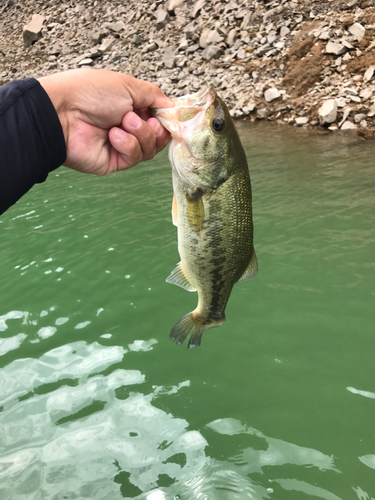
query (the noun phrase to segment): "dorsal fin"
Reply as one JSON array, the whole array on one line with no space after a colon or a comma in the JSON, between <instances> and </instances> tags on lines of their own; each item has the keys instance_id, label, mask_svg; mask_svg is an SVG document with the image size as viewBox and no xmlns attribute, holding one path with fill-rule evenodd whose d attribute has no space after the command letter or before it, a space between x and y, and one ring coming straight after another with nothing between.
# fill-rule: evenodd
<instances>
[{"instance_id":1,"label":"dorsal fin","mask_svg":"<svg viewBox=\"0 0 375 500\"><path fill-rule=\"evenodd\" d=\"M168 277L165 281L172 284L174 284L183 288L188 291L196 291L196 290L190 282L182 266L182 265L181 261Z\"/></svg>"},{"instance_id":2,"label":"dorsal fin","mask_svg":"<svg viewBox=\"0 0 375 500\"><path fill-rule=\"evenodd\" d=\"M255 251L254 247L253 250L251 258L249 263L245 271L241 277L238 281L239 282L250 280L254 278L255 278L258 273L258 264L255 252Z\"/></svg>"}]
</instances>

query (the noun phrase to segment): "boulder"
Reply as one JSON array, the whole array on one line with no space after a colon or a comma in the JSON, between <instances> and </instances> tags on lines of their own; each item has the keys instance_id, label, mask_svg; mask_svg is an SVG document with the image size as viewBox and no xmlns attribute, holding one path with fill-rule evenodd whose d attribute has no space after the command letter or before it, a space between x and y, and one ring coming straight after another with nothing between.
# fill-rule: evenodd
<instances>
[{"instance_id":1,"label":"boulder","mask_svg":"<svg viewBox=\"0 0 375 500\"><path fill-rule=\"evenodd\" d=\"M86 58L82 60L78 63L78 66L92 66L94 63L93 59L89 58Z\"/></svg>"},{"instance_id":2,"label":"boulder","mask_svg":"<svg viewBox=\"0 0 375 500\"><path fill-rule=\"evenodd\" d=\"M205 0L198 0L194 5L191 12L191 17L193 18L197 17L198 14L204 5L205 4Z\"/></svg>"},{"instance_id":3,"label":"boulder","mask_svg":"<svg viewBox=\"0 0 375 500\"><path fill-rule=\"evenodd\" d=\"M307 124L309 122L309 118L307 117L297 117L295 121L295 122L297 126L301 126Z\"/></svg>"},{"instance_id":4,"label":"boulder","mask_svg":"<svg viewBox=\"0 0 375 500\"><path fill-rule=\"evenodd\" d=\"M341 127L341 130L345 130L356 129L357 127L358 126L348 120L344 122Z\"/></svg>"},{"instance_id":5,"label":"boulder","mask_svg":"<svg viewBox=\"0 0 375 500\"><path fill-rule=\"evenodd\" d=\"M341 44L342 43L337 43L330 41L329 41L326 46L326 53L336 55L338 56L343 54L347 52L348 48Z\"/></svg>"},{"instance_id":6,"label":"boulder","mask_svg":"<svg viewBox=\"0 0 375 500\"><path fill-rule=\"evenodd\" d=\"M326 101L325 101L318 111L320 125L330 124L335 122L337 117L337 104L335 99L330 99Z\"/></svg>"},{"instance_id":7,"label":"boulder","mask_svg":"<svg viewBox=\"0 0 375 500\"><path fill-rule=\"evenodd\" d=\"M105 23L104 27L105 27L117 33L123 30L126 30L127 26L126 25L122 20L111 23Z\"/></svg>"},{"instance_id":8,"label":"boulder","mask_svg":"<svg viewBox=\"0 0 375 500\"><path fill-rule=\"evenodd\" d=\"M166 68L171 69L175 66L175 48L172 46L168 46L164 51L163 57L162 60L163 63Z\"/></svg>"},{"instance_id":9,"label":"boulder","mask_svg":"<svg viewBox=\"0 0 375 500\"><path fill-rule=\"evenodd\" d=\"M33 14L31 21L26 25L24 26L23 31L23 36L24 46L27 47L31 46L32 43L38 40L41 35L41 33L45 19L47 19L43 16L38 14Z\"/></svg>"},{"instance_id":10,"label":"boulder","mask_svg":"<svg viewBox=\"0 0 375 500\"><path fill-rule=\"evenodd\" d=\"M375 114L375 103L371 105L367 114L368 117L373 117Z\"/></svg>"},{"instance_id":11,"label":"boulder","mask_svg":"<svg viewBox=\"0 0 375 500\"><path fill-rule=\"evenodd\" d=\"M107 53L113 46L115 42L115 38L109 37L104 39L103 38L101 45L99 46L99 50L103 55L106 51Z\"/></svg>"},{"instance_id":12,"label":"boulder","mask_svg":"<svg viewBox=\"0 0 375 500\"><path fill-rule=\"evenodd\" d=\"M206 28L202 31L202 33L199 39L199 44L201 48L206 48L208 45L213 44L219 43L223 41L223 37L215 30L210 30Z\"/></svg>"},{"instance_id":13,"label":"boulder","mask_svg":"<svg viewBox=\"0 0 375 500\"><path fill-rule=\"evenodd\" d=\"M274 87L272 88L268 89L264 92L264 97L267 102L270 102L282 96L279 91L276 87Z\"/></svg>"},{"instance_id":14,"label":"boulder","mask_svg":"<svg viewBox=\"0 0 375 500\"><path fill-rule=\"evenodd\" d=\"M222 53L221 48L215 45L209 45L204 49L202 53L202 57L207 61L209 61L213 59L218 59L221 55Z\"/></svg>"},{"instance_id":15,"label":"boulder","mask_svg":"<svg viewBox=\"0 0 375 500\"><path fill-rule=\"evenodd\" d=\"M228 46L232 46L234 44L238 37L238 32L236 28L230 30L226 38L225 37L225 42Z\"/></svg>"},{"instance_id":16,"label":"boulder","mask_svg":"<svg viewBox=\"0 0 375 500\"><path fill-rule=\"evenodd\" d=\"M365 28L359 23L354 23L353 25L349 27L348 31L356 38L359 43L363 38L365 34Z\"/></svg>"},{"instance_id":17,"label":"boulder","mask_svg":"<svg viewBox=\"0 0 375 500\"><path fill-rule=\"evenodd\" d=\"M370 66L366 71L363 78L364 83L365 83L369 82L372 78L374 73L374 67Z\"/></svg>"},{"instance_id":18,"label":"boulder","mask_svg":"<svg viewBox=\"0 0 375 500\"><path fill-rule=\"evenodd\" d=\"M290 29L286 26L282 26L280 30L280 37L284 37L290 33Z\"/></svg>"},{"instance_id":19,"label":"boulder","mask_svg":"<svg viewBox=\"0 0 375 500\"><path fill-rule=\"evenodd\" d=\"M176 8L181 7L185 0L170 0L166 3L166 7L168 11L174 13Z\"/></svg>"},{"instance_id":20,"label":"boulder","mask_svg":"<svg viewBox=\"0 0 375 500\"><path fill-rule=\"evenodd\" d=\"M170 19L170 17L167 11L163 7L159 7L156 13L156 29L159 30L163 29L169 23Z\"/></svg>"}]
</instances>

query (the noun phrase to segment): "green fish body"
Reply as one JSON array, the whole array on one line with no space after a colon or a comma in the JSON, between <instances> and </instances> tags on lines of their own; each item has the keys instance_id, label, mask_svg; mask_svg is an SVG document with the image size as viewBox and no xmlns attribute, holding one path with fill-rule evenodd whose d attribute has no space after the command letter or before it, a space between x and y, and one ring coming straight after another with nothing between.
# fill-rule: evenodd
<instances>
[{"instance_id":1,"label":"green fish body","mask_svg":"<svg viewBox=\"0 0 375 500\"><path fill-rule=\"evenodd\" d=\"M253 243L253 228L250 178L245 154L238 135L226 106L216 93L212 86L195 94L175 99L175 108L154 110L154 114L172 134L169 154L172 165L174 197L172 212L174 224L178 227L178 248L181 261L166 281L178 285L189 291L198 291L198 304L195 310L185 315L171 330L170 338L180 346L191 332L188 348L199 346L205 330L222 325L225 320L225 310L232 288L236 282L252 279L256 276L258 269Z\"/></svg>"}]
</instances>

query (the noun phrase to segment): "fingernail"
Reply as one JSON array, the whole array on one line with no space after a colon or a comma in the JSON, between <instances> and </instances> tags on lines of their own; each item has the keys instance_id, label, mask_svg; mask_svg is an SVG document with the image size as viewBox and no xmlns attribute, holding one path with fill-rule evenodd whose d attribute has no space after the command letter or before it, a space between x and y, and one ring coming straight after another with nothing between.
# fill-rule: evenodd
<instances>
[{"instance_id":1,"label":"fingernail","mask_svg":"<svg viewBox=\"0 0 375 500\"><path fill-rule=\"evenodd\" d=\"M125 136L125 132L121 129L119 128L115 128L114 133L115 131L115 139L119 141L123 141Z\"/></svg>"},{"instance_id":2,"label":"fingernail","mask_svg":"<svg viewBox=\"0 0 375 500\"><path fill-rule=\"evenodd\" d=\"M139 128L141 125L142 120L140 118L137 114L133 112L129 112L127 116L127 121L130 126L134 128Z\"/></svg>"},{"instance_id":3,"label":"fingernail","mask_svg":"<svg viewBox=\"0 0 375 500\"><path fill-rule=\"evenodd\" d=\"M161 125L159 121L157 121L156 123L155 121L154 130L155 134L158 135L162 134L164 130L164 127Z\"/></svg>"}]
</instances>

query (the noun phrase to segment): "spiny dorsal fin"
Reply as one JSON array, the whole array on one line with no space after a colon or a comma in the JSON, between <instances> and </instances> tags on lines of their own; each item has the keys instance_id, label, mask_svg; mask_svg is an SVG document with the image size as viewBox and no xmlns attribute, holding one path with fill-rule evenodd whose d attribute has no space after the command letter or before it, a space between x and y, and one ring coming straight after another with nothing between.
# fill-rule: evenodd
<instances>
[{"instance_id":1,"label":"spiny dorsal fin","mask_svg":"<svg viewBox=\"0 0 375 500\"><path fill-rule=\"evenodd\" d=\"M178 217L177 202L175 194L173 194L172 209L172 219L173 225L177 226L178 224Z\"/></svg>"},{"instance_id":2,"label":"spiny dorsal fin","mask_svg":"<svg viewBox=\"0 0 375 500\"><path fill-rule=\"evenodd\" d=\"M188 291L196 291L196 288L193 287L185 273L182 266L181 261L168 277L165 281L172 284L174 284L183 288Z\"/></svg>"},{"instance_id":3,"label":"spiny dorsal fin","mask_svg":"<svg viewBox=\"0 0 375 500\"><path fill-rule=\"evenodd\" d=\"M255 251L254 247L253 250L251 258L249 263L245 271L241 277L238 281L239 282L250 280L254 278L255 278L258 273L258 264L255 252Z\"/></svg>"}]
</instances>

